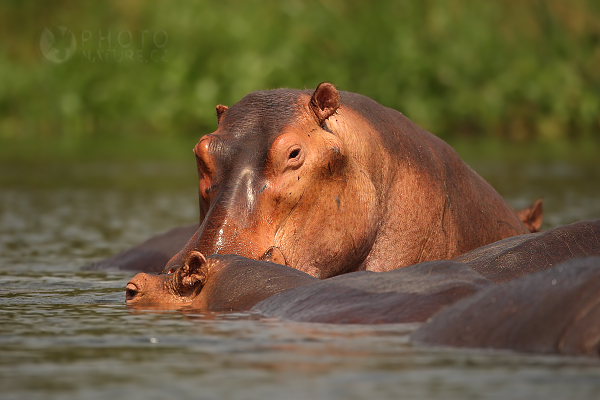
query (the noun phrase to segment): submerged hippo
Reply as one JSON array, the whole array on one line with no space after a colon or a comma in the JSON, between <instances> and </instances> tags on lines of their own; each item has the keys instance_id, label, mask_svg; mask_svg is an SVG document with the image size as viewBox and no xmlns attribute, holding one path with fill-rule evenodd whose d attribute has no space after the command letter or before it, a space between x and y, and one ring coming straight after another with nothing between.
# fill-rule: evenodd
<instances>
[{"instance_id":1,"label":"submerged hippo","mask_svg":"<svg viewBox=\"0 0 600 400\"><path fill-rule=\"evenodd\" d=\"M126 286L126 304L131 307L149 309L173 309L203 311L242 311L253 310L263 315L298 321L312 322L369 324L403 322L423 322L439 309L494 284L464 264L450 261L430 261L387 272L360 271L322 280L292 268L269 262L253 260L234 255L215 255L204 257L200 252L191 252L184 266L169 274L151 275L144 273L137 274Z\"/></svg>"},{"instance_id":2,"label":"submerged hippo","mask_svg":"<svg viewBox=\"0 0 600 400\"><path fill-rule=\"evenodd\" d=\"M548 231L511 237L476 249L454 258L453 261L462 262L495 283L503 283L531 273L547 269L569 259L600 255L600 219L590 221L582 221L555 228Z\"/></svg>"},{"instance_id":3,"label":"submerged hippo","mask_svg":"<svg viewBox=\"0 0 600 400\"><path fill-rule=\"evenodd\" d=\"M591 256L600 256L600 220L579 222L536 234L529 234L503 240L466 253L451 261L430 261L387 272L377 273L361 271L321 280L299 271L282 265L231 255L216 255L205 257L200 252L191 252L183 266L170 274L151 275L143 273L136 275L127 285L127 304L134 307L222 311L242 311L251 309L264 315L297 321L339 323L363 323L422 322L442 308L477 292L507 280L508 275L517 278L525 274L550 268L565 260Z\"/></svg>"},{"instance_id":4,"label":"submerged hippo","mask_svg":"<svg viewBox=\"0 0 600 400\"><path fill-rule=\"evenodd\" d=\"M550 269L531 274L500 286L488 288L445 309L434 315L430 322L419 328L413 335L413 341L418 344L506 349L533 353L600 356L600 257L569 260Z\"/></svg>"},{"instance_id":5,"label":"submerged hippo","mask_svg":"<svg viewBox=\"0 0 600 400\"><path fill-rule=\"evenodd\" d=\"M271 262L251 260L237 255L214 255L207 257L196 251L190 253L184 266L169 274L151 275L139 272L126 286L126 303L130 306L153 309L182 309L216 311L246 311L260 301L285 290L318 281L318 279L297 270Z\"/></svg>"},{"instance_id":6,"label":"submerged hippo","mask_svg":"<svg viewBox=\"0 0 600 400\"><path fill-rule=\"evenodd\" d=\"M129 306L150 309L165 309L228 311L252 310L266 316L296 321L312 322L373 324L377 323L422 322L432 317L431 321L421 326L411 337L417 344L508 349L527 352L598 356L600 345L600 220L575 223L543 233L512 238L468 252L452 261L430 261L387 272L377 273L361 271L321 280L302 272L282 265L230 255L204 257L200 252L191 252L183 266L172 273L158 275L138 274L127 285L126 301ZM512 269L514 279L500 285L493 281L504 282ZM496 275L500 269L506 273Z\"/></svg>"},{"instance_id":7,"label":"submerged hippo","mask_svg":"<svg viewBox=\"0 0 600 400\"><path fill-rule=\"evenodd\" d=\"M165 267L165 271L172 271L184 265L190 253L196 251L206 254L235 254L258 260L268 260L295 268L318 278L325 278L360 270L382 272L429 260L450 259L475 248L508 237L536 230L541 222L540 206L518 216L486 182L463 162L448 144L417 126L399 112L382 106L368 98L354 93L340 92L330 83L322 83L314 90L277 90L253 92L231 107L217 106L218 130L201 138L194 149L199 177L200 227L186 245Z\"/></svg>"}]
</instances>

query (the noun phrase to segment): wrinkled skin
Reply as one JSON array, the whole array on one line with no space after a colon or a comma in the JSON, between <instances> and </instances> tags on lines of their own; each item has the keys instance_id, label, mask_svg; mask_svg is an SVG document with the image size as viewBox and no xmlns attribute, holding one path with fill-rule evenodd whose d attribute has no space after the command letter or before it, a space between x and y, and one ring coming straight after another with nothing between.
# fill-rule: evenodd
<instances>
[{"instance_id":1,"label":"wrinkled skin","mask_svg":"<svg viewBox=\"0 0 600 400\"><path fill-rule=\"evenodd\" d=\"M239 311L248 310L255 304L262 300L287 289L314 282L316 278L291 268L269 262L252 260L233 255L204 257L201 253L193 252L188 255L185 266L170 274L151 275L144 273L140 273L130 280L126 287L126 304L131 307L147 309L185 309L215 311Z\"/></svg>"},{"instance_id":2,"label":"wrinkled skin","mask_svg":"<svg viewBox=\"0 0 600 400\"><path fill-rule=\"evenodd\" d=\"M174 271L184 265L190 253L196 251L206 254L235 254L258 260L268 260L289 266L319 278L325 278L359 270L382 272L429 260L449 259L486 244L537 229L541 221L541 205L519 217L488 184L464 163L446 143L415 125L400 113L384 107L361 95L337 91L332 84L323 83L314 92L282 89L250 93L231 108L217 106L218 129L200 140L194 149L199 177L200 228L181 251L165 266L165 271Z\"/></svg>"},{"instance_id":3,"label":"wrinkled skin","mask_svg":"<svg viewBox=\"0 0 600 400\"><path fill-rule=\"evenodd\" d=\"M490 287L447 308L434 315L431 322L425 324L413 334L413 341L420 344L462 347L477 347L514 350L524 352L598 357L600 353L600 256L581 259L572 259L550 269L531 274L497 287Z\"/></svg>"}]
</instances>

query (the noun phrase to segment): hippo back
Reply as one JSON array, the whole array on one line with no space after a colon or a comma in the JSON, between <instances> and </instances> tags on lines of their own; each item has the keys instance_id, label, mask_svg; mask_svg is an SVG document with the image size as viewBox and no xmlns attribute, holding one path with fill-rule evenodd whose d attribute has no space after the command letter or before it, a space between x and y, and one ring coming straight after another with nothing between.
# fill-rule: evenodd
<instances>
[{"instance_id":1,"label":"hippo back","mask_svg":"<svg viewBox=\"0 0 600 400\"><path fill-rule=\"evenodd\" d=\"M583 221L559 227L546 232L526 234L508 238L476 249L455 258L454 261L465 263L472 268L494 282L502 283L530 273L546 269L572 258L600 255L600 220L593 221Z\"/></svg>"},{"instance_id":2,"label":"hippo back","mask_svg":"<svg viewBox=\"0 0 600 400\"><path fill-rule=\"evenodd\" d=\"M450 261L430 261L387 272L375 273L368 271L355 272L327 279L285 291L266 299L254 306L253 310L267 316L296 321L347 324L366 324L423 322L440 309L493 284L482 276L463 264Z\"/></svg>"},{"instance_id":3,"label":"hippo back","mask_svg":"<svg viewBox=\"0 0 600 400\"><path fill-rule=\"evenodd\" d=\"M600 349L600 257L590 257L585 259L572 259L547 270L532 274L503 285L488 288L441 311L414 333L412 338L415 343L421 344L464 347L477 347L515 350L525 352L583 355L598 357Z\"/></svg>"}]
</instances>

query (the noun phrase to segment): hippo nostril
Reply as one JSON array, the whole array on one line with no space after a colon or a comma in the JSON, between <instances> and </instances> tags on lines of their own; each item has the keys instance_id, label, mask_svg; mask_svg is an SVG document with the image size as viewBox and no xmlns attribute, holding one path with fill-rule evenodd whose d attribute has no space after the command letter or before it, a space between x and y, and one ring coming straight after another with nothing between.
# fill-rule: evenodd
<instances>
[{"instance_id":1,"label":"hippo nostril","mask_svg":"<svg viewBox=\"0 0 600 400\"><path fill-rule=\"evenodd\" d=\"M126 289L126 301L129 301L134 299L139 292L137 286L131 282L127 284Z\"/></svg>"}]
</instances>

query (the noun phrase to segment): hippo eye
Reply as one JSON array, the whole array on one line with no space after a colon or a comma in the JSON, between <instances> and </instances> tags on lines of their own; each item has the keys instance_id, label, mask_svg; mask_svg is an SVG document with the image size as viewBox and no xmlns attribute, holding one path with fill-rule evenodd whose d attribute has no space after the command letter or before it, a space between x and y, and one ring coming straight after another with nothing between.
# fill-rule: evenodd
<instances>
[{"instance_id":1,"label":"hippo eye","mask_svg":"<svg viewBox=\"0 0 600 400\"><path fill-rule=\"evenodd\" d=\"M171 274L175 272L176 268L174 267L170 268L167 272L167 274Z\"/></svg>"}]
</instances>

